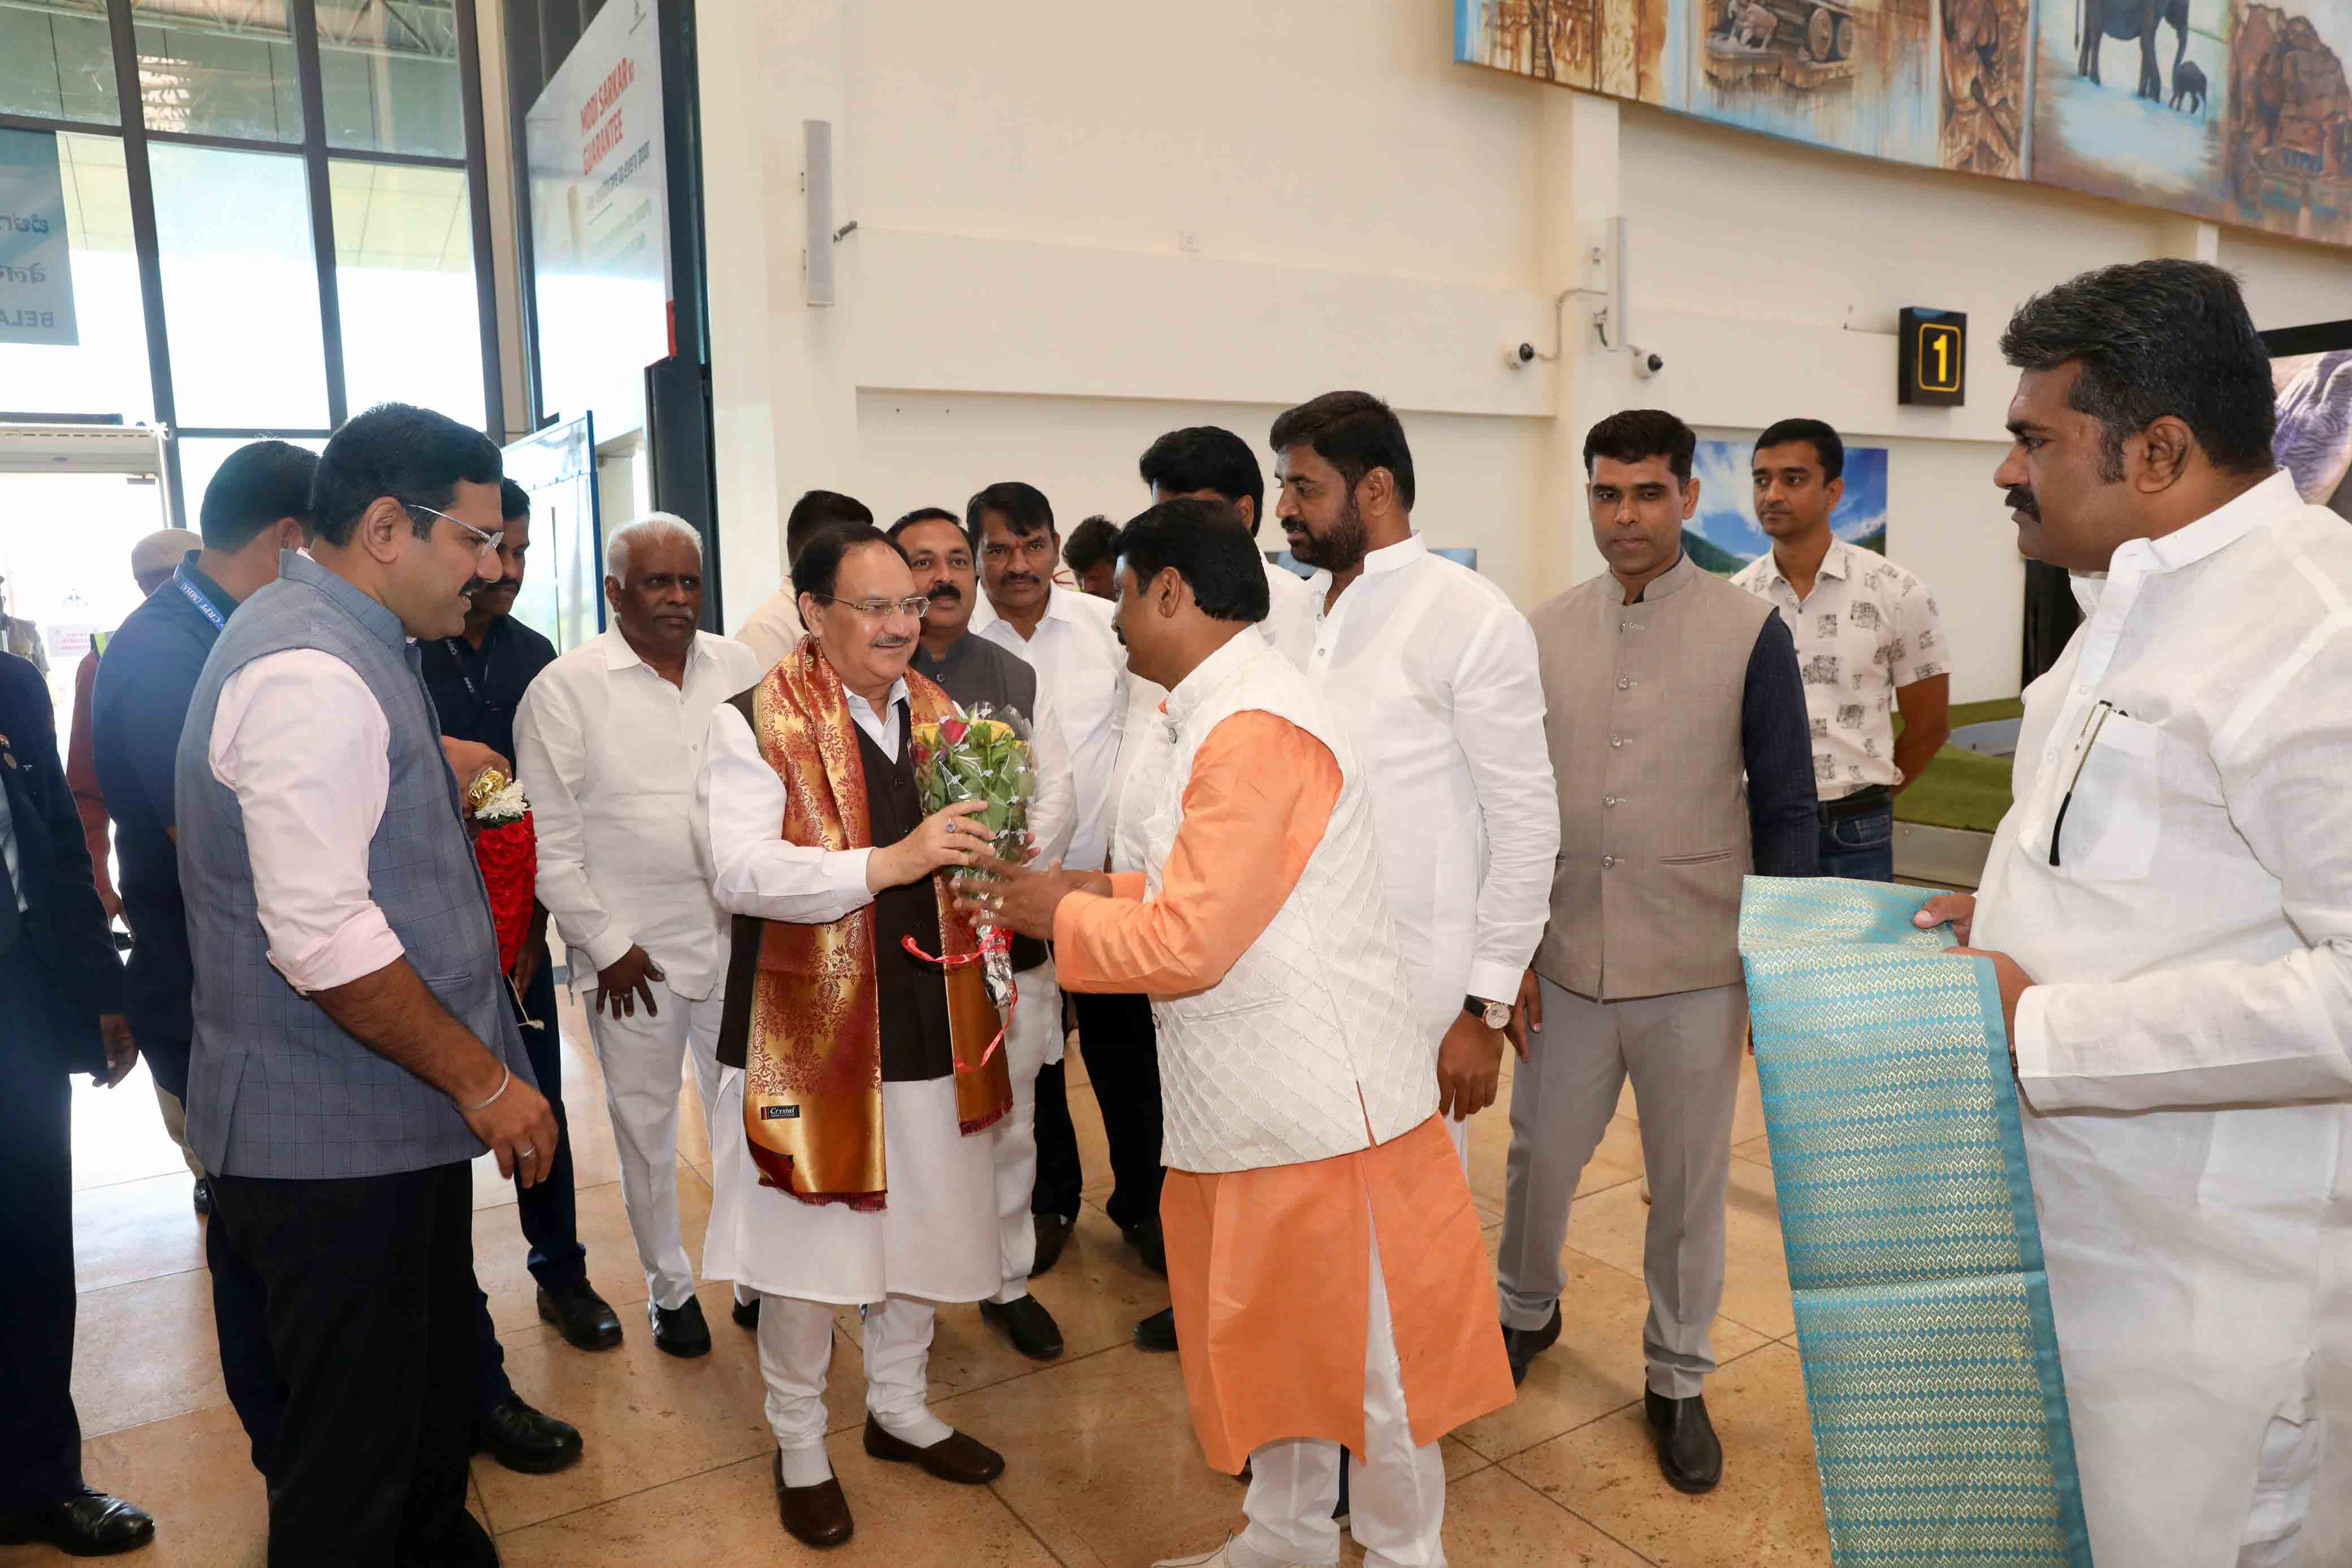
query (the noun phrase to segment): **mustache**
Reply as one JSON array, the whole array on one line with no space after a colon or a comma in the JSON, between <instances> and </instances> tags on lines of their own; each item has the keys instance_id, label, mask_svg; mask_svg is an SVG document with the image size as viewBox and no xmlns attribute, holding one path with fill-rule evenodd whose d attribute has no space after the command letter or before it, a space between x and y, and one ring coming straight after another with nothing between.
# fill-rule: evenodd
<instances>
[{"instance_id":1,"label":"mustache","mask_svg":"<svg viewBox=\"0 0 2352 1568\"><path fill-rule=\"evenodd\" d=\"M1007 572L999 579L1000 584L1007 586L1017 584L1024 585L1034 585L1039 580L1036 575L1024 572Z\"/></svg>"},{"instance_id":2,"label":"mustache","mask_svg":"<svg viewBox=\"0 0 2352 1568\"><path fill-rule=\"evenodd\" d=\"M2012 510L2037 522L2042 519L2038 501L2031 490L2023 486L2012 486L2006 491L2006 501Z\"/></svg>"},{"instance_id":3,"label":"mustache","mask_svg":"<svg viewBox=\"0 0 2352 1568\"><path fill-rule=\"evenodd\" d=\"M927 591L927 597L933 602L960 602L962 597L961 588L945 579L932 584Z\"/></svg>"}]
</instances>

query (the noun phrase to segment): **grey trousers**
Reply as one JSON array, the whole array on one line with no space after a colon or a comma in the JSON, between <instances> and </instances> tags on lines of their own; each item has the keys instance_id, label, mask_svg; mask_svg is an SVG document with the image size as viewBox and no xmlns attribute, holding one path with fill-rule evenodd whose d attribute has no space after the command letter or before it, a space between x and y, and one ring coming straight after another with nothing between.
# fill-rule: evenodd
<instances>
[{"instance_id":1,"label":"grey trousers","mask_svg":"<svg viewBox=\"0 0 2352 1568\"><path fill-rule=\"evenodd\" d=\"M1582 1170L1607 1130L1628 1077L1632 1078L1652 1199L1645 1239L1644 1273L1652 1305L1643 1333L1649 1388L1671 1399L1695 1396L1717 1364L1708 1334L1723 1290L1726 1196L1747 1009L1745 985L1608 1003L1594 1002L1540 980L1544 1029L1530 1038L1530 1059L1516 1068L1511 1102L1507 1207L1498 1259L1500 1315L1506 1328L1536 1329L1547 1322L1568 1281L1561 1258L1573 1197Z\"/></svg>"}]
</instances>

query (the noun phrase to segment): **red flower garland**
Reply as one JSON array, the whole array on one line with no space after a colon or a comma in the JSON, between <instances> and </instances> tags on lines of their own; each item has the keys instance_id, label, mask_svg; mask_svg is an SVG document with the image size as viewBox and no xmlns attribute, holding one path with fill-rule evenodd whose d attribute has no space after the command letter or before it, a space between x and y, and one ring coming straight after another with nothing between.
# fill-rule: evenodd
<instances>
[{"instance_id":1,"label":"red flower garland","mask_svg":"<svg viewBox=\"0 0 2352 1568\"><path fill-rule=\"evenodd\" d=\"M535 896L536 843L533 816L528 812L519 821L482 828L476 835L474 848L488 895L497 936L501 974L511 974L518 961L531 922Z\"/></svg>"}]
</instances>

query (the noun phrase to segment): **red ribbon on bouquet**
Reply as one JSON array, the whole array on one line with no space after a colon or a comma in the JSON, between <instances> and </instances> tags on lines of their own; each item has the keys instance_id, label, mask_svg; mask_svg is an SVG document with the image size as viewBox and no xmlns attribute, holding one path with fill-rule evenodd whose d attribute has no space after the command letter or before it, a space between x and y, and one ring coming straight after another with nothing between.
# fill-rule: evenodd
<instances>
[{"instance_id":1,"label":"red ribbon on bouquet","mask_svg":"<svg viewBox=\"0 0 2352 1568\"><path fill-rule=\"evenodd\" d=\"M946 967L963 967L983 962L990 956L1006 956L1009 968L1010 936L993 925L980 925L976 927L981 948L971 954L939 956L926 953L911 935L901 938L903 949L919 959ZM1018 1005L1017 977L1011 982L1011 989L1000 1028L978 1061L969 1068L958 1061L957 1071L974 1071L984 1066L1003 1043Z\"/></svg>"}]
</instances>

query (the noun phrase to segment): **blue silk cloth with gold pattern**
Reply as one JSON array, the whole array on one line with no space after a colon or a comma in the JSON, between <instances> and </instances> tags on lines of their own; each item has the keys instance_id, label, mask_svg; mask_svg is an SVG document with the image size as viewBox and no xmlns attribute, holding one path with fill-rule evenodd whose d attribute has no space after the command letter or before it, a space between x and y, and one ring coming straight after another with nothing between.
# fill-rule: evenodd
<instances>
[{"instance_id":1,"label":"blue silk cloth with gold pattern","mask_svg":"<svg viewBox=\"0 0 2352 1568\"><path fill-rule=\"evenodd\" d=\"M1988 960L1950 955L1951 931L1913 925L1930 891L1849 880L1748 878L1739 926L1761 1086L1821 1481L1837 1568L2091 1567L2060 1363L1999 991Z\"/></svg>"}]
</instances>

